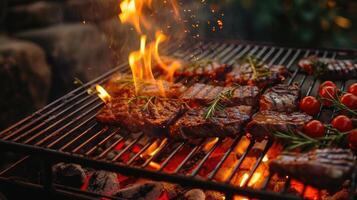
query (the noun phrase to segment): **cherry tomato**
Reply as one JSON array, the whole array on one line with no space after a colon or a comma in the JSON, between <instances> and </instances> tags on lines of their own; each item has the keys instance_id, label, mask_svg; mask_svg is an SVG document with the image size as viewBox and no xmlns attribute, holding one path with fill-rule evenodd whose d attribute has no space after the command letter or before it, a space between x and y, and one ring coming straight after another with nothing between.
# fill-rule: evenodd
<instances>
[{"instance_id":1,"label":"cherry tomato","mask_svg":"<svg viewBox=\"0 0 357 200\"><path fill-rule=\"evenodd\" d=\"M337 88L336 84L331 81L327 81L323 82L321 85L320 83L319 90L320 92L324 87L329 86L333 87L337 89Z\"/></svg>"},{"instance_id":2,"label":"cherry tomato","mask_svg":"<svg viewBox=\"0 0 357 200\"><path fill-rule=\"evenodd\" d=\"M313 120L309 122L304 126L304 133L311 137L315 138L319 137L323 137L325 134L325 128L323 124L319 121L317 120Z\"/></svg>"},{"instance_id":3,"label":"cherry tomato","mask_svg":"<svg viewBox=\"0 0 357 200\"><path fill-rule=\"evenodd\" d=\"M320 109L321 104L320 103L315 97L311 96L305 96L300 102L300 109L306 113L310 115L314 115L318 113Z\"/></svg>"},{"instance_id":4,"label":"cherry tomato","mask_svg":"<svg viewBox=\"0 0 357 200\"><path fill-rule=\"evenodd\" d=\"M303 59L299 61L298 65L303 69L309 74L311 75L313 74L313 70L311 61L304 59Z\"/></svg>"},{"instance_id":5,"label":"cherry tomato","mask_svg":"<svg viewBox=\"0 0 357 200\"><path fill-rule=\"evenodd\" d=\"M342 132L346 132L347 131L352 130L353 126L352 120L346 116L344 115L340 115L336 117L332 120L332 122L331 123L333 127Z\"/></svg>"},{"instance_id":6,"label":"cherry tomato","mask_svg":"<svg viewBox=\"0 0 357 200\"><path fill-rule=\"evenodd\" d=\"M353 109L357 109L357 96L353 94L349 93L347 93L343 95L340 100L342 104L343 104L349 108L355 110Z\"/></svg>"},{"instance_id":7,"label":"cherry tomato","mask_svg":"<svg viewBox=\"0 0 357 200\"><path fill-rule=\"evenodd\" d=\"M354 151L356 151L357 149L357 129L355 129L351 131L348 135L348 141L350 148Z\"/></svg>"},{"instance_id":8,"label":"cherry tomato","mask_svg":"<svg viewBox=\"0 0 357 200\"><path fill-rule=\"evenodd\" d=\"M353 94L357 96L357 83L353 83L355 84L350 85L348 89L348 92Z\"/></svg>"},{"instance_id":9,"label":"cherry tomato","mask_svg":"<svg viewBox=\"0 0 357 200\"><path fill-rule=\"evenodd\" d=\"M319 95L320 97L325 98L322 101L325 106L331 106L333 102L331 101L333 100L330 100L335 98L337 93L337 89L334 87L330 86L326 86L324 87L320 90Z\"/></svg>"}]
</instances>

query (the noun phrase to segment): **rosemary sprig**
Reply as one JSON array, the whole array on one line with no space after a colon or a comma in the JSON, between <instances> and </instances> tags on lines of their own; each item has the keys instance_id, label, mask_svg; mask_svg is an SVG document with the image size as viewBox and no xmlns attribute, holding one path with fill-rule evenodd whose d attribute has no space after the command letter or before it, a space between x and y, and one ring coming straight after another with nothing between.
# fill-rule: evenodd
<instances>
[{"instance_id":1,"label":"rosemary sprig","mask_svg":"<svg viewBox=\"0 0 357 200\"><path fill-rule=\"evenodd\" d=\"M204 68L208 65L212 64L213 62L213 60L207 59L202 59L204 60L200 60L191 62L191 63L187 69L192 71L197 69L200 68Z\"/></svg>"},{"instance_id":2,"label":"rosemary sprig","mask_svg":"<svg viewBox=\"0 0 357 200\"><path fill-rule=\"evenodd\" d=\"M133 103L135 102L133 101L144 100L145 102L143 106L141 106L141 108L143 111L147 111L149 107L149 105L153 105L153 102L156 97L154 96L134 96L130 98L129 98L127 102L128 104L129 105Z\"/></svg>"},{"instance_id":3,"label":"rosemary sprig","mask_svg":"<svg viewBox=\"0 0 357 200\"><path fill-rule=\"evenodd\" d=\"M319 60L320 59L316 59L311 62L311 67L312 65L313 71L315 73L312 73L316 76L318 76L322 75L326 72L328 64Z\"/></svg>"},{"instance_id":4,"label":"rosemary sprig","mask_svg":"<svg viewBox=\"0 0 357 200\"><path fill-rule=\"evenodd\" d=\"M267 77L271 75L271 70L270 72L269 68L265 67L266 64L260 59L256 57L250 55L248 56L243 57L243 62L248 62L253 72L252 77L253 80L256 80L260 78ZM242 63L242 61L237 61L241 63Z\"/></svg>"},{"instance_id":5,"label":"rosemary sprig","mask_svg":"<svg viewBox=\"0 0 357 200\"><path fill-rule=\"evenodd\" d=\"M326 98L319 96L318 98L323 101L330 101L332 102L332 106L336 108L337 110L338 111L342 111L340 110L347 111L349 113L355 118L357 117L357 110L350 109L350 108L343 104L340 100L339 95L333 96L335 95L330 94L328 90L326 90L326 91L330 98Z\"/></svg>"}]
</instances>

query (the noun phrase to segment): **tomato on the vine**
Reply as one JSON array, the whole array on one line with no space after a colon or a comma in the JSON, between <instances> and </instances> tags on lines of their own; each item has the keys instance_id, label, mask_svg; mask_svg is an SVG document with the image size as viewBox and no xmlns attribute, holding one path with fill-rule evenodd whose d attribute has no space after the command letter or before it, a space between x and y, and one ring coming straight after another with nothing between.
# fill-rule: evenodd
<instances>
[{"instance_id":1,"label":"tomato on the vine","mask_svg":"<svg viewBox=\"0 0 357 200\"><path fill-rule=\"evenodd\" d=\"M335 87L329 86L325 86L327 87L323 87L319 92L319 95L322 99L323 97L322 103L326 106L331 106L333 104L332 99L336 98L337 94L337 89Z\"/></svg>"},{"instance_id":2,"label":"tomato on the vine","mask_svg":"<svg viewBox=\"0 0 357 200\"><path fill-rule=\"evenodd\" d=\"M357 96L357 83L354 83L348 87L348 92L353 94Z\"/></svg>"},{"instance_id":3,"label":"tomato on the vine","mask_svg":"<svg viewBox=\"0 0 357 200\"><path fill-rule=\"evenodd\" d=\"M313 120L304 125L304 133L311 137L315 138L319 137L323 137L325 134L325 128L323 124L319 121L317 120Z\"/></svg>"},{"instance_id":4,"label":"tomato on the vine","mask_svg":"<svg viewBox=\"0 0 357 200\"><path fill-rule=\"evenodd\" d=\"M348 117L344 115L339 115L332 120L331 125L335 128L341 132L345 132L349 131L353 129L353 125L352 120Z\"/></svg>"},{"instance_id":5,"label":"tomato on the vine","mask_svg":"<svg viewBox=\"0 0 357 200\"><path fill-rule=\"evenodd\" d=\"M357 129L355 129L351 131L348 135L348 141L350 148L354 151L356 151L357 149Z\"/></svg>"},{"instance_id":6,"label":"tomato on the vine","mask_svg":"<svg viewBox=\"0 0 357 200\"><path fill-rule=\"evenodd\" d=\"M337 89L337 87L335 83L331 81L324 81L321 85L320 83L319 90L320 91L325 87L329 86L333 87Z\"/></svg>"},{"instance_id":7,"label":"tomato on the vine","mask_svg":"<svg viewBox=\"0 0 357 200\"><path fill-rule=\"evenodd\" d=\"M315 97L311 96L305 96L300 102L300 109L306 113L310 115L314 115L318 113L320 109L321 104L320 103Z\"/></svg>"},{"instance_id":8,"label":"tomato on the vine","mask_svg":"<svg viewBox=\"0 0 357 200\"><path fill-rule=\"evenodd\" d=\"M343 104L349 108L353 110L357 109L357 96L351 93L347 93L343 95L340 100L342 104Z\"/></svg>"}]
</instances>

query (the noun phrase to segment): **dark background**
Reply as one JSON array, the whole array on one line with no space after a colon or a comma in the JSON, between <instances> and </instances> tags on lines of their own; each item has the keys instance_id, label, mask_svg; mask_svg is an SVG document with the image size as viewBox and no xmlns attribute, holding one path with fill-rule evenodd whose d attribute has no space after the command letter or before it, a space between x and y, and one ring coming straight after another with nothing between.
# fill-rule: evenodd
<instances>
[{"instance_id":1,"label":"dark background","mask_svg":"<svg viewBox=\"0 0 357 200\"><path fill-rule=\"evenodd\" d=\"M85 82L98 76L127 58L129 50L136 46L137 38L130 27L121 25L117 16L119 12L117 0L0 0L0 82L2 89L0 96L0 129L4 129L9 125L40 108L69 91L77 87L73 82L76 77ZM195 39L204 38L218 38L257 41L296 46L313 47L357 48L356 17L357 5L356 1L336 0L229 0L181 0L181 6L182 18L188 20L184 24L188 32L188 36ZM164 9L156 11L170 18Z\"/></svg>"}]
</instances>

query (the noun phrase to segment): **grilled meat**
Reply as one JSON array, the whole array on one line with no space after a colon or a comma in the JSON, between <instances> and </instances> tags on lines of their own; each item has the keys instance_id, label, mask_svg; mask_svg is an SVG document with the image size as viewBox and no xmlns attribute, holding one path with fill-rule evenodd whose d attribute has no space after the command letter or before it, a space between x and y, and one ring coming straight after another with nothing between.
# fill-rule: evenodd
<instances>
[{"instance_id":1,"label":"grilled meat","mask_svg":"<svg viewBox=\"0 0 357 200\"><path fill-rule=\"evenodd\" d=\"M255 73L254 72L253 68L250 63L236 63L233 67L231 72L229 72L226 76L226 82L229 86L231 84L237 83L241 85L255 85L260 88L264 88L268 85L276 84L281 82L287 77L288 73L287 69L283 66L279 65L274 65L270 66L265 64L260 67L260 70L262 70L266 71L265 74L260 75L260 76Z\"/></svg>"},{"instance_id":2,"label":"grilled meat","mask_svg":"<svg viewBox=\"0 0 357 200\"><path fill-rule=\"evenodd\" d=\"M184 67L176 71L175 72L175 76L196 77L206 77L210 78L215 79L223 78L225 73L227 73L230 69L230 67L226 64L222 64L218 62L209 60L209 61L203 60L205 61L199 61L191 63Z\"/></svg>"},{"instance_id":3,"label":"grilled meat","mask_svg":"<svg viewBox=\"0 0 357 200\"><path fill-rule=\"evenodd\" d=\"M152 97L144 99L138 98L129 103L127 99L113 98L112 97L112 101L103 108L96 117L99 122L110 124L119 125L124 128L131 132L137 132L142 131L148 134L152 135L155 133L166 134L169 126L169 125L174 123L179 116L184 112L185 106L178 101Z\"/></svg>"},{"instance_id":4,"label":"grilled meat","mask_svg":"<svg viewBox=\"0 0 357 200\"><path fill-rule=\"evenodd\" d=\"M197 108L187 111L170 129L170 134L171 138L182 139L190 139L210 137L220 137L233 136L239 133L245 123L249 120L252 113L252 106L236 106L234 107L229 107L222 111L217 111L214 116L208 119L205 119L204 114L205 110L201 108Z\"/></svg>"},{"instance_id":5,"label":"grilled meat","mask_svg":"<svg viewBox=\"0 0 357 200\"><path fill-rule=\"evenodd\" d=\"M302 130L304 124L311 120L313 118L306 114L298 112L288 113L290 114L273 111L260 111L253 116L251 121L247 124L246 128L246 132L253 136L256 140L260 141L266 138L274 137L271 132L274 131L287 131L290 129L298 130Z\"/></svg>"},{"instance_id":6,"label":"grilled meat","mask_svg":"<svg viewBox=\"0 0 357 200\"><path fill-rule=\"evenodd\" d=\"M224 87L209 85L198 83L196 83L188 89L181 95L180 99L184 100L184 101L190 103L188 104L192 106L199 105L206 105L213 101L217 96L223 93L228 90L232 90L232 87ZM228 99L223 99L222 104L230 106L239 105L243 105L256 106L259 93L259 89L255 86L243 86L236 88L232 94L232 97Z\"/></svg>"},{"instance_id":7,"label":"grilled meat","mask_svg":"<svg viewBox=\"0 0 357 200\"><path fill-rule=\"evenodd\" d=\"M85 170L79 165L71 163L64 163L60 162L62 163L58 163L52 167L52 171L54 176L54 181L59 184L76 188L80 188L84 183L86 176Z\"/></svg>"},{"instance_id":8,"label":"grilled meat","mask_svg":"<svg viewBox=\"0 0 357 200\"><path fill-rule=\"evenodd\" d=\"M321 58L314 55L312 56L306 57L300 60L298 64L300 68L304 70L307 73L311 75L315 75L321 78L326 79L348 79L353 78L357 76L357 63L354 62L350 60L340 60L325 58Z\"/></svg>"},{"instance_id":9,"label":"grilled meat","mask_svg":"<svg viewBox=\"0 0 357 200\"><path fill-rule=\"evenodd\" d=\"M277 158L269 163L271 172L276 172L282 175L288 175L307 184L320 188L325 188L330 189L335 188L341 185L345 179L349 178L355 166L355 160L353 154L347 149L319 149L313 150L307 153L301 153L285 152L277 157Z\"/></svg>"},{"instance_id":10,"label":"grilled meat","mask_svg":"<svg viewBox=\"0 0 357 200\"><path fill-rule=\"evenodd\" d=\"M297 84L289 85L284 84L280 84L278 85L277 85L267 89L260 99L260 110L269 110L281 112L287 112L289 113L297 110L299 97L300 97L300 89L298 85Z\"/></svg>"}]
</instances>

